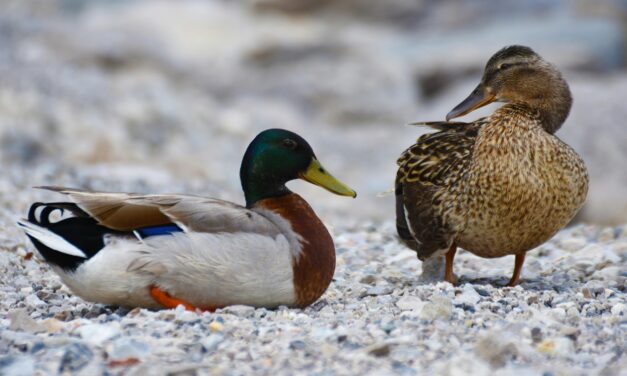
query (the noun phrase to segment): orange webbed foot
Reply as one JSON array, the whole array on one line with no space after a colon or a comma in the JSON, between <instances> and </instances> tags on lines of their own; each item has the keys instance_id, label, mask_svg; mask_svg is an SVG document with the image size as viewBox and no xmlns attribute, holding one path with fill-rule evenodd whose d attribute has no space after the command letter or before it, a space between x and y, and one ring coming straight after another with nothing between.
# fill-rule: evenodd
<instances>
[{"instance_id":1,"label":"orange webbed foot","mask_svg":"<svg viewBox=\"0 0 627 376\"><path fill-rule=\"evenodd\" d=\"M182 305L186 310L191 311L203 311L214 312L218 308L222 307L208 307L204 308L196 307L185 301L171 296L171 295L166 292L155 286L151 286L150 290L150 294L153 299L158 303L165 307L170 309L175 308L179 305Z\"/></svg>"}]
</instances>

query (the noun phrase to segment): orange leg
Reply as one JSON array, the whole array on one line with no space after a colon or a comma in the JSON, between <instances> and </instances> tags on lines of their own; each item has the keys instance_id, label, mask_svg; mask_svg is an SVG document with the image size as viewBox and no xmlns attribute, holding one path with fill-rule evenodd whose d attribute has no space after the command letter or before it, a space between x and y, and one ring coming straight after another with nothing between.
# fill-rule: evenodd
<instances>
[{"instance_id":1,"label":"orange leg","mask_svg":"<svg viewBox=\"0 0 627 376\"><path fill-rule=\"evenodd\" d=\"M513 274L507 286L512 287L518 284L519 281L522 268L525 259L526 253L520 253L522 254L517 254L515 258L515 266Z\"/></svg>"},{"instance_id":2,"label":"orange leg","mask_svg":"<svg viewBox=\"0 0 627 376\"><path fill-rule=\"evenodd\" d=\"M453 270L453 263L457 248L456 244L454 241L445 256L445 269L444 280L454 285L457 283L457 279L454 275Z\"/></svg>"},{"instance_id":3,"label":"orange leg","mask_svg":"<svg viewBox=\"0 0 627 376\"><path fill-rule=\"evenodd\" d=\"M218 308L222 308L220 307L197 308L183 300L173 297L166 292L155 286L151 286L150 291L150 295L160 304L166 308L175 308L179 305L183 305L186 310L190 311L194 311L198 310L203 311L214 312Z\"/></svg>"}]
</instances>

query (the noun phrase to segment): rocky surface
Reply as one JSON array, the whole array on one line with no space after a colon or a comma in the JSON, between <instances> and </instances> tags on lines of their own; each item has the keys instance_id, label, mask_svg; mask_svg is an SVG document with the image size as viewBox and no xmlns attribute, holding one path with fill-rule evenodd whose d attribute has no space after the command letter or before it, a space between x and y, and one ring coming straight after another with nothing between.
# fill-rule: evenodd
<instances>
[{"instance_id":1,"label":"rocky surface","mask_svg":"<svg viewBox=\"0 0 627 376\"><path fill-rule=\"evenodd\" d=\"M627 194L627 161L625 41L625 4L619 0L587 2L536 0L531 2L374 0L119 1L7 0L0 7L0 315L0 375L63 374L300 374L585 375L618 375L626 369ZM58 200L52 193L30 189L36 185L63 185L104 190L196 193L242 202L237 172L243 151L254 134L269 127L289 128L309 140L324 166L359 192L357 200L342 198L303 183L291 182L333 230L339 259L333 284L319 302L304 310L231 307L209 315L173 310L156 312L102 306L77 299L37 256L15 223L35 200ZM520 287L503 289L513 268L513 258L486 260L461 252L455 262L461 285L422 282L420 262L394 237L392 196L380 195L392 186L397 155L425 130L403 126L411 121L440 119L475 87L485 60L501 46L513 43L529 44L563 70L576 100L570 117L558 135L584 156L592 177L589 198L576 226L560 232L552 241L529 253ZM489 112L493 106L469 116L468 120Z\"/></svg>"},{"instance_id":2,"label":"rocky surface","mask_svg":"<svg viewBox=\"0 0 627 376\"><path fill-rule=\"evenodd\" d=\"M0 272L9 283L0 284L0 311L5 312L0 323L0 374L17 375L68 373L89 375L100 374L153 375L170 374L362 374L519 375L619 375L626 367L627 301L625 294L627 255L627 226L608 228L581 226L562 231L550 242L529 253L520 287L503 288L513 267L513 256L489 261L461 252L456 261L456 272L461 278L457 288L445 283L419 283L420 265L414 254L399 244L390 223L335 228L338 259L334 281L323 297L308 309L256 309L244 306L229 307L213 313L193 313L180 309L159 311L131 310L88 303L72 295L46 265L29 256L31 247L18 241L12 251L0 253Z\"/></svg>"}]
</instances>

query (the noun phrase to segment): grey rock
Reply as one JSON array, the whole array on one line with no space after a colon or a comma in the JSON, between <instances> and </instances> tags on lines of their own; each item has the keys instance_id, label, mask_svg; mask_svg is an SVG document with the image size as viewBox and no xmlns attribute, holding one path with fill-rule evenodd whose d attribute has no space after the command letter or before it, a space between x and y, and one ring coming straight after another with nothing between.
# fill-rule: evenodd
<instances>
[{"instance_id":1,"label":"grey rock","mask_svg":"<svg viewBox=\"0 0 627 376\"><path fill-rule=\"evenodd\" d=\"M304 341L300 340L294 340L289 342L289 347L292 350L302 350L306 348L306 344Z\"/></svg>"},{"instance_id":2,"label":"grey rock","mask_svg":"<svg viewBox=\"0 0 627 376\"><path fill-rule=\"evenodd\" d=\"M543 336L541 328L537 327L535 327L531 329L531 337L534 343L537 343L543 340Z\"/></svg>"},{"instance_id":3,"label":"grey rock","mask_svg":"<svg viewBox=\"0 0 627 376\"><path fill-rule=\"evenodd\" d=\"M391 351L391 349L390 345L386 343L381 343L383 344L375 344L368 348L368 353L377 357L384 357L389 355Z\"/></svg>"},{"instance_id":4,"label":"grey rock","mask_svg":"<svg viewBox=\"0 0 627 376\"><path fill-rule=\"evenodd\" d=\"M202 346L204 347L206 351L210 353L216 350L220 344L224 341L224 335L220 334L210 334L210 335L202 339L201 342Z\"/></svg>"},{"instance_id":5,"label":"grey rock","mask_svg":"<svg viewBox=\"0 0 627 376\"><path fill-rule=\"evenodd\" d=\"M510 336L504 335L503 333L491 332L493 333L488 333L478 340L475 349L476 353L492 365L492 367L498 368L502 367L517 356L519 352L517 347Z\"/></svg>"},{"instance_id":6,"label":"grey rock","mask_svg":"<svg viewBox=\"0 0 627 376\"><path fill-rule=\"evenodd\" d=\"M0 358L0 375L13 376L30 376L34 374L35 370L35 362L33 358L28 356L7 356Z\"/></svg>"},{"instance_id":7,"label":"grey rock","mask_svg":"<svg viewBox=\"0 0 627 376\"><path fill-rule=\"evenodd\" d=\"M87 345L80 343L74 343L65 347L65 350L61 359L59 366L59 372L76 372L80 370L89 364L93 357L93 353Z\"/></svg>"}]
</instances>

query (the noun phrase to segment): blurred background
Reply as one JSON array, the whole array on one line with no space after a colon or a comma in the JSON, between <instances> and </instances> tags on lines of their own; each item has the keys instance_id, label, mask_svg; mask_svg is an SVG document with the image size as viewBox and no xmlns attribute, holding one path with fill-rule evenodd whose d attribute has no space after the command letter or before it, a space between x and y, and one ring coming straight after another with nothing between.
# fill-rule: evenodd
<instances>
[{"instance_id":1,"label":"blurred background","mask_svg":"<svg viewBox=\"0 0 627 376\"><path fill-rule=\"evenodd\" d=\"M570 84L575 100L571 115L557 135L584 156L592 179L587 204L577 220L593 223L610 224L627 223L627 0L589 1L334 0L150 1L2 0L0 10L0 200L10 217L20 216L32 199L55 197L28 188L35 185L55 184L105 190L126 190L142 192L189 192L243 202L239 179L240 160L249 141L261 130L277 126L298 132L310 142L322 163L336 176L359 192L357 201L338 197L302 182L291 183L331 225L394 219L393 195L379 196L393 186L397 156L426 130L405 125L418 120L440 120L476 86L487 59L502 46L525 43L561 69ZM493 111L494 105L464 117L468 121Z\"/></svg>"}]
</instances>

